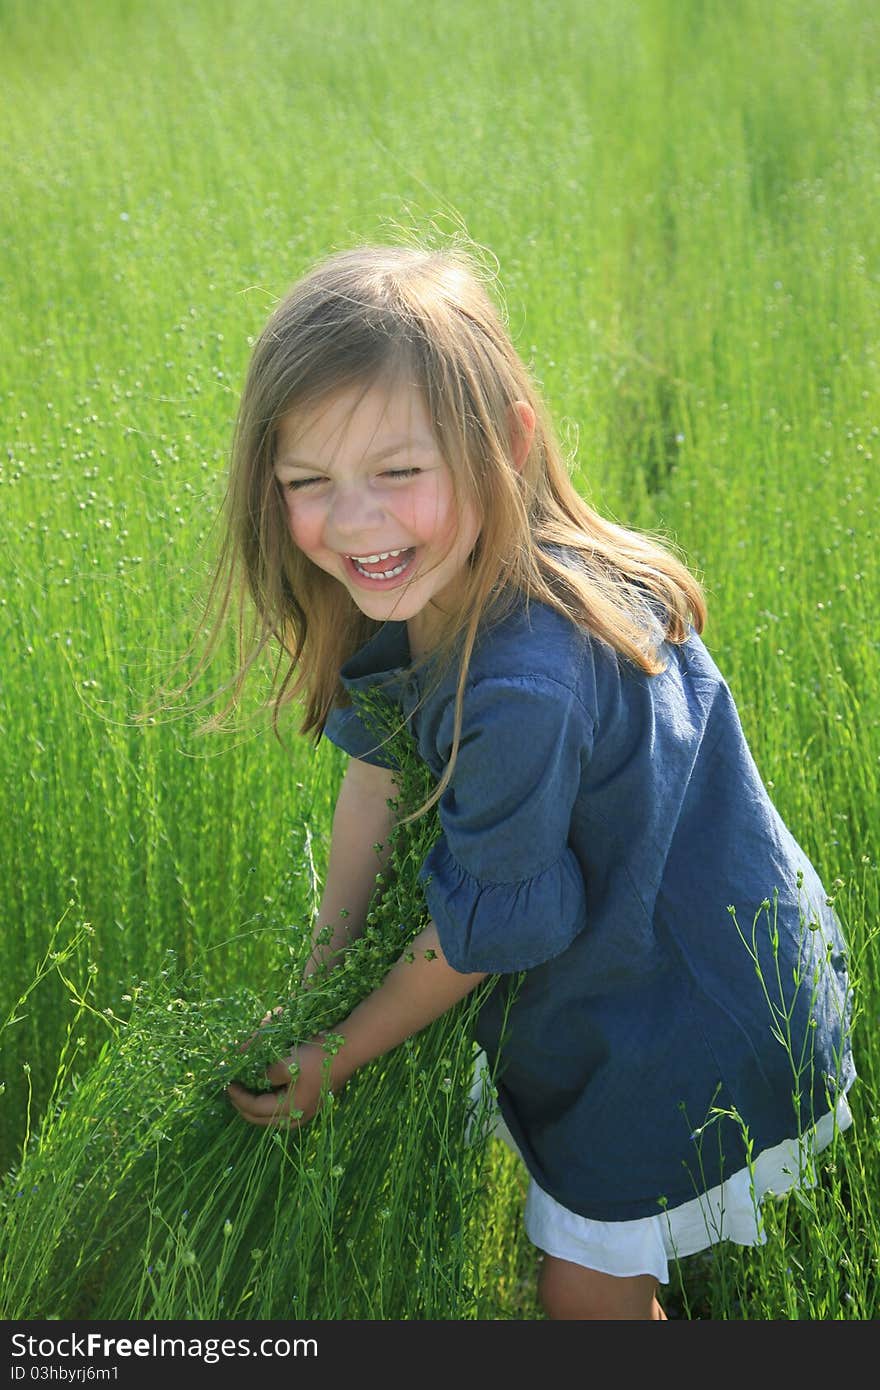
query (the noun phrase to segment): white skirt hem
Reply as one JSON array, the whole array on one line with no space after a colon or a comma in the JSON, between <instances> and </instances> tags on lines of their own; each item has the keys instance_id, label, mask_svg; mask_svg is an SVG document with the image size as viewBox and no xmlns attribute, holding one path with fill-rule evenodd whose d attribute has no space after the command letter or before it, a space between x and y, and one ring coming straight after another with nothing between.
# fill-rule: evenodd
<instances>
[{"instance_id":1,"label":"white skirt hem","mask_svg":"<svg viewBox=\"0 0 880 1390\"><path fill-rule=\"evenodd\" d=\"M766 1242L761 1215L761 1204L765 1198L783 1195L793 1187L809 1188L815 1185L813 1159L830 1144L836 1133L852 1125L852 1116L845 1096L840 1096L834 1109L798 1139L789 1139L759 1154L748 1168L741 1169L719 1185L678 1206L644 1218L610 1223L583 1217L563 1207L531 1178L524 1211L525 1232L532 1243L549 1255L619 1278L651 1274L662 1284L669 1283L669 1264L726 1240L748 1247ZM502 1139L521 1158L519 1151L497 1107L492 1114L486 1110L488 1070L484 1053L477 1058L472 1096L481 1134L488 1132Z\"/></svg>"}]
</instances>

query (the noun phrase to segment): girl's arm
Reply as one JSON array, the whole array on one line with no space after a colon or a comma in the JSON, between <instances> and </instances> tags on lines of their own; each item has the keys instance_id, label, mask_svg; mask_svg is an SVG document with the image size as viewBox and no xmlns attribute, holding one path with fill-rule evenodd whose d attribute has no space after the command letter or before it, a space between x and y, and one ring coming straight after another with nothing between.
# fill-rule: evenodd
<instances>
[{"instance_id":1,"label":"girl's arm","mask_svg":"<svg viewBox=\"0 0 880 1390\"><path fill-rule=\"evenodd\" d=\"M486 976L486 972L465 974L449 967L441 948L436 927L432 921L414 940L409 948L390 970L382 984L356 1006L351 1014L332 1030L345 1041L332 1059L330 1070L330 1088L336 1090L361 1066L392 1049L434 1021L471 992Z\"/></svg>"},{"instance_id":2,"label":"girl's arm","mask_svg":"<svg viewBox=\"0 0 880 1390\"><path fill-rule=\"evenodd\" d=\"M387 802L398 794L391 771L351 757L347 766L335 807L325 885L313 935L313 948L303 971L303 979L310 977L323 961L331 962L334 956L362 933L377 874L387 860L389 852L388 837L394 822L394 814ZM327 924L332 927L332 940L319 946L315 939ZM378 854L374 847L378 842L384 847Z\"/></svg>"},{"instance_id":3,"label":"girl's arm","mask_svg":"<svg viewBox=\"0 0 880 1390\"><path fill-rule=\"evenodd\" d=\"M287 1058L273 1063L266 1073L275 1090L256 1094L234 1083L227 1089L231 1100L244 1118L255 1125L307 1122L317 1111L324 1085L336 1092L362 1065L387 1052L427 1026L473 990L486 977L485 973L462 974L448 965L441 950L436 927L432 923L418 935L402 958L392 967L382 984L356 1006L349 1016L332 1031L344 1040L337 1053L328 1057L319 1039L299 1047Z\"/></svg>"}]
</instances>

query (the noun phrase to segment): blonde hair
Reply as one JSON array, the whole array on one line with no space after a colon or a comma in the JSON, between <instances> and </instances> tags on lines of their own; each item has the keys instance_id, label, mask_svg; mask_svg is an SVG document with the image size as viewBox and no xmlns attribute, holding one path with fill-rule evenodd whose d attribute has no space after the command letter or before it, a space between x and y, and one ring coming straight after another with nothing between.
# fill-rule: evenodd
<instances>
[{"instance_id":1,"label":"blonde hair","mask_svg":"<svg viewBox=\"0 0 880 1390\"><path fill-rule=\"evenodd\" d=\"M701 632L706 606L699 583L664 542L604 520L576 491L538 391L471 256L459 249L438 251L404 246L366 246L333 254L300 279L273 312L252 350L235 428L226 509L226 533L211 592L225 618L239 574L239 666L236 693L260 654L277 642L273 696L274 720L284 704L299 697L305 710L299 732L319 737L333 704L348 702L338 674L343 663L380 625L361 613L342 584L312 563L293 544L274 467L278 423L288 412L312 409L338 391L382 381L414 383L423 395L441 453L451 469L457 496L473 500L481 530L460 589L461 601L442 621L435 657L441 673L454 653L459 665L452 753L443 778L422 811L437 799L452 775L459 740L463 696L477 632L487 613L500 618L521 595L568 615L645 672L661 671L660 643L684 641L690 623ZM535 413L535 432L519 469L512 462L511 431L519 418L512 403L525 401ZM252 601L253 630L247 638L242 625L246 593Z\"/></svg>"}]
</instances>

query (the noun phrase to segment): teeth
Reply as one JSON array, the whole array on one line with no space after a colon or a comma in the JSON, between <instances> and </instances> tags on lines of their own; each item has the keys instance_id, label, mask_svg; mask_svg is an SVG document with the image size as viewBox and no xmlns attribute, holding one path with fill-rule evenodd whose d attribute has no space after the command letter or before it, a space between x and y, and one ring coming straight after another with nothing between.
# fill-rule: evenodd
<instances>
[{"instance_id":1,"label":"teeth","mask_svg":"<svg viewBox=\"0 0 880 1390\"><path fill-rule=\"evenodd\" d=\"M350 558L361 563L376 563L386 559L400 555L405 548L389 551L366 556L350 556Z\"/></svg>"},{"instance_id":2,"label":"teeth","mask_svg":"<svg viewBox=\"0 0 880 1390\"><path fill-rule=\"evenodd\" d=\"M404 572L410 563L410 559L406 558L394 567L383 570L368 569L364 567L368 564L373 564L393 557L406 556L410 554L410 547L382 553L367 557L349 557L358 572L367 578L377 580L385 580L390 579Z\"/></svg>"}]
</instances>

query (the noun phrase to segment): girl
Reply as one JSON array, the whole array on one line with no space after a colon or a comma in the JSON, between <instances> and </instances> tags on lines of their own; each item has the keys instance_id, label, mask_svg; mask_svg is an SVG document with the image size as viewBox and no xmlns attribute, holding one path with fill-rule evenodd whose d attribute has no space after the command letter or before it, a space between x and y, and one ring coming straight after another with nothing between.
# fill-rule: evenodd
<instances>
[{"instance_id":1,"label":"girl","mask_svg":"<svg viewBox=\"0 0 880 1390\"><path fill-rule=\"evenodd\" d=\"M304 707L303 732L328 738L350 755L334 815L326 884L315 932L333 923L332 940L315 948L311 968L361 930L376 878L376 842L387 843L394 770L350 697L376 687L395 700L437 782L441 834L420 871L432 923L376 989L335 1030L343 1040L324 1082L325 1051L317 1038L269 1067L270 1092L229 1086L230 1101L254 1125L307 1123L323 1093L434 1020L491 975L498 977L480 1013L476 1037L493 1068L503 1120L532 1178L524 1217L529 1238L543 1251L539 1295L549 1318L664 1318L657 1296L673 1258L724 1240L760 1241L759 1199L805 1178L806 1161L852 1120L845 1096L855 1075L849 1040L850 999L841 931L815 871L773 807L748 749L730 692L700 638L706 610L699 583L661 543L603 520L575 491L537 392L472 264L459 253L372 246L334 255L305 276L274 312L253 351L237 422L229 498L231 524L223 564L241 561L258 620L255 655L276 640L285 656L275 706L298 696Z\"/></svg>"}]
</instances>

